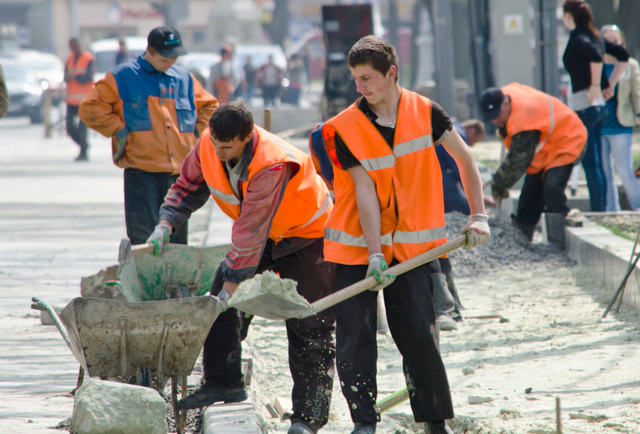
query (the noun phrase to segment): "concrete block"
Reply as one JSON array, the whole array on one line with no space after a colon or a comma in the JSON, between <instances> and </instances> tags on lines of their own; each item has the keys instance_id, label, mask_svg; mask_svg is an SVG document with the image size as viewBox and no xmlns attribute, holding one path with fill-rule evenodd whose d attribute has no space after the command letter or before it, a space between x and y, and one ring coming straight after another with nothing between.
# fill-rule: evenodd
<instances>
[{"instance_id":1,"label":"concrete block","mask_svg":"<svg viewBox=\"0 0 640 434\"><path fill-rule=\"evenodd\" d=\"M128 434L167 434L166 413L166 402L154 389L133 385L108 381L104 381L90 378L85 380L81 387L76 391L74 409L71 421L71 430L79 434L105 434L109 433Z\"/></svg>"},{"instance_id":2,"label":"concrete block","mask_svg":"<svg viewBox=\"0 0 640 434\"><path fill-rule=\"evenodd\" d=\"M204 412L202 430L203 434L262 434L263 430L258 419L251 400L249 400L239 403L215 404L206 408Z\"/></svg>"}]
</instances>

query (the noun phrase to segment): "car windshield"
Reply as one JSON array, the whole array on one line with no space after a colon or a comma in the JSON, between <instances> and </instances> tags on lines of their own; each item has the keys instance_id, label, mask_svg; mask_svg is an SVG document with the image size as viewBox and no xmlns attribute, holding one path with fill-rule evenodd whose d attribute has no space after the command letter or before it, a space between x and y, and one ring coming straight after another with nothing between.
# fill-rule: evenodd
<instances>
[{"instance_id":1,"label":"car windshield","mask_svg":"<svg viewBox=\"0 0 640 434\"><path fill-rule=\"evenodd\" d=\"M8 63L2 64L0 61L5 78L6 82L26 82L34 80L32 71L25 65L14 63Z\"/></svg>"},{"instance_id":2,"label":"car windshield","mask_svg":"<svg viewBox=\"0 0 640 434\"><path fill-rule=\"evenodd\" d=\"M208 68L212 66L214 64L219 62L219 60L215 58L200 58L196 59L193 59L188 61L187 66L187 68L191 69Z\"/></svg>"}]
</instances>

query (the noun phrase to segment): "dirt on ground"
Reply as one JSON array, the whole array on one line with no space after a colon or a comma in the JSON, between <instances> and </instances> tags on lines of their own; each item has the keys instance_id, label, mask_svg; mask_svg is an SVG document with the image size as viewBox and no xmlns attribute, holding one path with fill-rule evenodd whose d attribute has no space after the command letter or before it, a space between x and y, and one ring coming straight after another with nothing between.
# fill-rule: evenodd
<instances>
[{"instance_id":1,"label":"dirt on ground","mask_svg":"<svg viewBox=\"0 0 640 434\"><path fill-rule=\"evenodd\" d=\"M611 296L599 285L590 280L580 268L571 265L563 254L553 255L544 252L537 246L529 246L505 220L491 219L492 242L471 251L462 249L451 255L466 319L455 331L441 333L441 353L447 369L456 416L449 424L455 433L549 434L556 432L556 398L560 398L562 433L640 433L640 373L637 360L640 355L640 323L636 312L623 308L620 313L601 320L602 313ZM259 415L268 433L285 433L290 423L272 417L266 407L278 398L286 402L292 387L287 358L287 341L283 322L255 318L246 343L254 358L252 392ZM401 358L390 335L378 334L378 400L404 387ZM397 434L421 433L424 429L414 422L409 404L405 402L383 414L377 432ZM347 405L335 378L330 421L321 432L328 434L349 433L353 427ZM466 216L448 215L450 237L455 236L466 222ZM496 315L491 319L473 319L485 315Z\"/></svg>"},{"instance_id":2,"label":"dirt on ground","mask_svg":"<svg viewBox=\"0 0 640 434\"><path fill-rule=\"evenodd\" d=\"M640 231L640 213L629 214L593 216L588 216L589 219L606 228L615 234L631 241L635 241L638 236L638 232Z\"/></svg>"}]
</instances>

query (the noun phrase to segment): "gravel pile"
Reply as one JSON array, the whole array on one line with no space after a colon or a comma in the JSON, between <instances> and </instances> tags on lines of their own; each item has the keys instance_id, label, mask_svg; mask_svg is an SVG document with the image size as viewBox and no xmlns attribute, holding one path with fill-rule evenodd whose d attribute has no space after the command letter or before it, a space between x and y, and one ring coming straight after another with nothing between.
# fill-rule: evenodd
<instances>
[{"instance_id":1,"label":"gravel pile","mask_svg":"<svg viewBox=\"0 0 640 434\"><path fill-rule=\"evenodd\" d=\"M541 244L531 244L518 228L512 225L511 220L500 216L488 220L491 231L491 239L489 243L469 250L462 248L449 254L454 270L454 276L459 277L468 277L477 276L489 272L497 272L508 269L519 270L531 269L539 266L543 263L550 265L566 266L568 259L565 252L555 254L544 251ZM455 212L445 215L447 226L448 235L450 239L458 236L468 221L468 216Z\"/></svg>"}]
</instances>

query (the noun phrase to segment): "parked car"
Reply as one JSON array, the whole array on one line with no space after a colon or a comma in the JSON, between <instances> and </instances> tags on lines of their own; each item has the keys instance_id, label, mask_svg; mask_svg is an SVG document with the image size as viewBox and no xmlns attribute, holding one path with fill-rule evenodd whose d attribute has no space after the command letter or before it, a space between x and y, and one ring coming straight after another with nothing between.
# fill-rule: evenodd
<instances>
[{"instance_id":1,"label":"parked car","mask_svg":"<svg viewBox=\"0 0 640 434\"><path fill-rule=\"evenodd\" d=\"M90 51L94 56L96 63L96 73L94 76L94 81L98 81L104 77L108 71L116 66L116 57L119 50L119 40L115 38L98 40L90 44ZM147 38L135 36L124 37L124 39L132 61L137 58L146 51L147 45Z\"/></svg>"},{"instance_id":2,"label":"parked car","mask_svg":"<svg viewBox=\"0 0 640 434\"><path fill-rule=\"evenodd\" d=\"M32 123L41 123L43 119L42 111L43 91L32 68L28 63L14 59L9 59L5 58L0 60L4 75L9 98L9 110L7 116L29 116Z\"/></svg>"},{"instance_id":3,"label":"parked car","mask_svg":"<svg viewBox=\"0 0 640 434\"><path fill-rule=\"evenodd\" d=\"M178 57L176 64L185 68L191 72L202 85L205 89L209 78L211 66L221 61L221 54L205 52L191 52L186 55Z\"/></svg>"},{"instance_id":4,"label":"parked car","mask_svg":"<svg viewBox=\"0 0 640 434\"><path fill-rule=\"evenodd\" d=\"M13 60L29 64L33 72L43 91L50 89L55 90L53 102L56 104L64 99L63 91L67 88L64 80L64 64L60 58L55 55L34 50L30 50L16 49L18 50L4 51L0 52L0 62L4 59Z\"/></svg>"}]
</instances>

